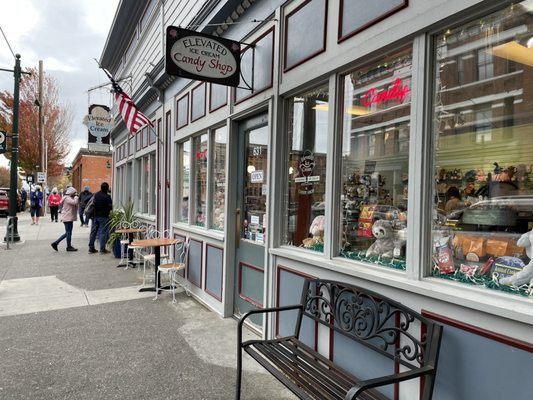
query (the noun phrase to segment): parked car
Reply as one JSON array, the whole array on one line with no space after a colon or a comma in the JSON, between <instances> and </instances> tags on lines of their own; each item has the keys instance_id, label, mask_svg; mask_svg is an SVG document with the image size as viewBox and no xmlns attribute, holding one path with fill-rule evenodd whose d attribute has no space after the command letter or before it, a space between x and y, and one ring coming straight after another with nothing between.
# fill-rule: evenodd
<instances>
[{"instance_id":1,"label":"parked car","mask_svg":"<svg viewBox=\"0 0 533 400\"><path fill-rule=\"evenodd\" d=\"M17 210L15 211L19 212L22 211L22 201L21 196L18 190L17 189L16 197L17 205ZM4 191L7 195L9 200L9 198L10 188L8 188L2 187L1 189L0 187L0 191Z\"/></svg>"},{"instance_id":2,"label":"parked car","mask_svg":"<svg viewBox=\"0 0 533 400\"><path fill-rule=\"evenodd\" d=\"M6 216L7 217L9 210L9 199L6 191L0 190L0 215Z\"/></svg>"},{"instance_id":3,"label":"parked car","mask_svg":"<svg viewBox=\"0 0 533 400\"><path fill-rule=\"evenodd\" d=\"M492 198L487 200L483 200L471 205L451 212L446 215L448 223L464 230L502 231L523 233L529 230L531 225L533 225L533 196L525 195L517 196L501 196Z\"/></svg>"}]
</instances>

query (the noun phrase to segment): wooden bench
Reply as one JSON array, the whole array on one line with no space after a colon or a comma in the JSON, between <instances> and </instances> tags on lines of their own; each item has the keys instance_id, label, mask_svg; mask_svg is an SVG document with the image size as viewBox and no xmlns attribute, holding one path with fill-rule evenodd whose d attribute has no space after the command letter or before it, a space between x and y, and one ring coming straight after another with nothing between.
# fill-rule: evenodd
<instances>
[{"instance_id":1,"label":"wooden bench","mask_svg":"<svg viewBox=\"0 0 533 400\"><path fill-rule=\"evenodd\" d=\"M242 371L242 350L246 352L289 389L301 399L389 399L384 393L376 388L422 377L421 399L431 400L437 366L442 330L441 326L397 302L365 289L344 283L317 279L305 281L300 304L250 311L241 318L238 325L238 339L236 399L240 399ZM295 334L270 340L254 340L242 341L243 324L250 315L260 313L279 313L291 310L296 314ZM320 354L312 347L300 340L302 321L313 326L312 331L324 333L324 325L329 335L329 343L338 345L339 334L348 339L357 354L344 368ZM390 364L390 375L361 379L347 370L354 366L361 370L383 358Z\"/></svg>"}]
</instances>

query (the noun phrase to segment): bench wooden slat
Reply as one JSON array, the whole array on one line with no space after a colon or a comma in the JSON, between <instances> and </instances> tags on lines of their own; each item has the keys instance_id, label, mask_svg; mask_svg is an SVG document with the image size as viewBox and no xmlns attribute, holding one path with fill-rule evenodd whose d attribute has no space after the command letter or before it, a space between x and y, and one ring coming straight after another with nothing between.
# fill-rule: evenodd
<instances>
[{"instance_id":1,"label":"bench wooden slat","mask_svg":"<svg viewBox=\"0 0 533 400\"><path fill-rule=\"evenodd\" d=\"M275 356L273 352L265 349L263 345L259 345L259 348L247 348L246 351L263 366L272 373L279 370L284 373L280 376L275 376L285 384L291 383L296 386L297 391L301 392L302 388L307 395L298 396L303 399L321 399L325 398L332 399L338 399L342 398L327 389L322 382L318 381L314 376L303 369L301 363L293 362L291 366L291 361L285 358ZM273 369L272 364L275 366Z\"/></svg>"},{"instance_id":2,"label":"bench wooden slat","mask_svg":"<svg viewBox=\"0 0 533 400\"><path fill-rule=\"evenodd\" d=\"M295 382L307 392L319 397L320 398L338 398L340 391L332 385L329 379L324 379L324 374L317 374L317 370L313 368L310 364L301 361L300 355L288 352L294 356L294 361L291 362L289 358L286 364L275 362L278 360L283 360L283 356L276 356L275 352L284 353L283 348L283 343L278 343L274 346L270 345L271 355L268 349L260 349L262 354L278 365L285 372L291 381ZM264 344L260 347L267 347Z\"/></svg>"},{"instance_id":3,"label":"bench wooden slat","mask_svg":"<svg viewBox=\"0 0 533 400\"><path fill-rule=\"evenodd\" d=\"M331 361L315 352L309 347L295 338L284 338L279 340L265 341L252 341L245 344L245 351L273 374L279 369L284 373L278 377L283 383L287 383L287 379L299 388L304 390L310 397L300 397L312 399L343 399L346 393L358 380L347 372L335 365ZM374 391L368 391L360 398L371 400L383 400L387 398Z\"/></svg>"},{"instance_id":4,"label":"bench wooden slat","mask_svg":"<svg viewBox=\"0 0 533 400\"><path fill-rule=\"evenodd\" d=\"M311 374L319 378L321 382L327 383L333 390L342 393L347 391L355 383L354 378L337 367L329 360L315 352L303 343L296 339L281 342L289 348L287 350L303 361L306 370L312 370Z\"/></svg>"}]
</instances>

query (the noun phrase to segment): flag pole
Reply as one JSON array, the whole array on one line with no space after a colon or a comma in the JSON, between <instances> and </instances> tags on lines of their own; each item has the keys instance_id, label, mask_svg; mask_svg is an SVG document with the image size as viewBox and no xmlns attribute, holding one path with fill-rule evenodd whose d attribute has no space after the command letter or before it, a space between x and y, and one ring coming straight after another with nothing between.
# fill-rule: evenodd
<instances>
[{"instance_id":1,"label":"flag pole","mask_svg":"<svg viewBox=\"0 0 533 400\"><path fill-rule=\"evenodd\" d=\"M114 90L118 90L122 91L122 90L109 72L100 64L96 58L93 58L99 67L101 69L102 69L109 79L110 80ZM164 144L163 142L155 130L155 128L152 124L148 117L144 116L141 112L137 110L144 118L144 120L148 120L147 126L148 125L153 131L154 135L162 146ZM134 108L136 108L131 99L128 100L132 102ZM127 127L129 131L128 125L126 122L126 127ZM133 132L132 133L130 129L130 133L133 134ZM137 134L137 131L134 133Z\"/></svg>"}]
</instances>

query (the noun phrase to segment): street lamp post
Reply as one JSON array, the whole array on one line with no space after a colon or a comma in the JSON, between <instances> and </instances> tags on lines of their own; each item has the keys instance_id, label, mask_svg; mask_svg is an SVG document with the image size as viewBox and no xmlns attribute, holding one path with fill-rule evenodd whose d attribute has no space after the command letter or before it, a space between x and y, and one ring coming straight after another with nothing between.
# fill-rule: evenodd
<instances>
[{"instance_id":1,"label":"street lamp post","mask_svg":"<svg viewBox=\"0 0 533 400\"><path fill-rule=\"evenodd\" d=\"M18 136L19 114L19 88L21 73L20 58L20 54L16 54L15 59L14 76L14 85L12 133L12 138L10 180L9 205L9 218L12 224L12 232L11 239L14 243L20 241L20 237L18 233L18 220L16 215L17 209L17 180L18 158ZM7 243L8 240L9 230L4 239Z\"/></svg>"}]
</instances>

